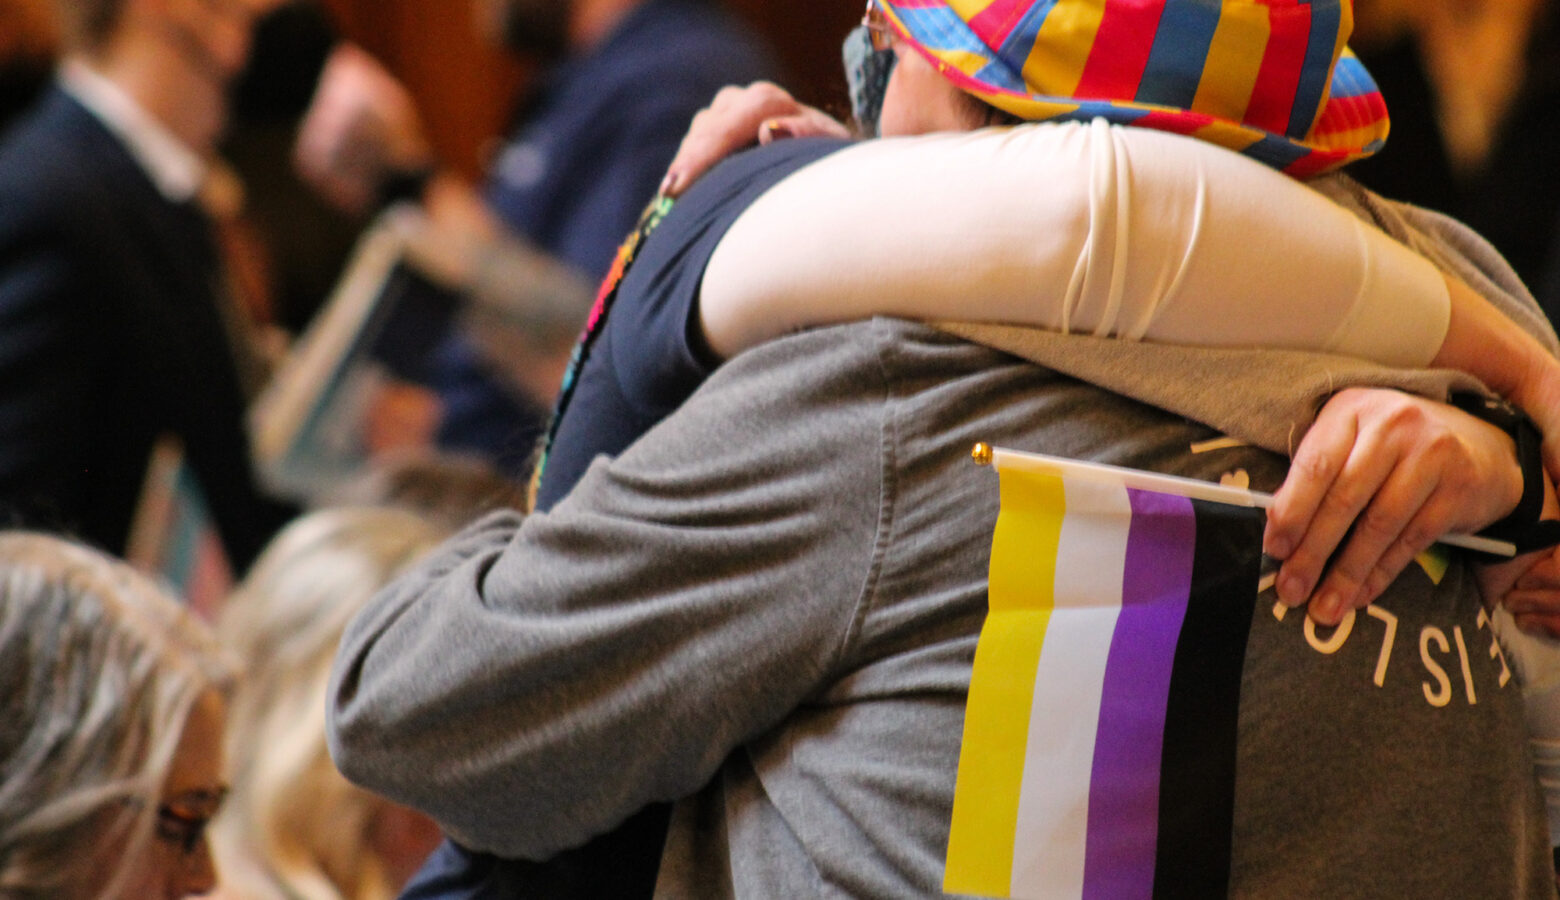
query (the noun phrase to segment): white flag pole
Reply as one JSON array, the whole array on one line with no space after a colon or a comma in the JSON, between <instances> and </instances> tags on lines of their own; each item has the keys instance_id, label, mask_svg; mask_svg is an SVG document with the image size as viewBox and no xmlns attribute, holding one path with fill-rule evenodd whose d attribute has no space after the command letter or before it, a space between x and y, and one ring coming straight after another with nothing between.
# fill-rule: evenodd
<instances>
[{"instance_id":1,"label":"white flag pole","mask_svg":"<svg viewBox=\"0 0 1560 900\"><path fill-rule=\"evenodd\" d=\"M1166 475L1100 463L1082 461L997 447L978 442L971 455L978 464L991 465L998 470L1007 469L1043 474L1060 475L1091 481L1124 484L1128 487L1245 507L1270 508L1274 497L1268 493L1177 476ZM1467 534L1447 534L1439 540L1444 544L1508 557L1516 555L1513 543Z\"/></svg>"}]
</instances>

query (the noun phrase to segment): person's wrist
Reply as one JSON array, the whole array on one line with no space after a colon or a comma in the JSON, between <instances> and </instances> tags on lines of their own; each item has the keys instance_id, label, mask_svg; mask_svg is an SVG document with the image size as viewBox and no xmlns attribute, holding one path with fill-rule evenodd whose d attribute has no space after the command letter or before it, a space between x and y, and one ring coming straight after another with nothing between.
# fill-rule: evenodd
<instances>
[{"instance_id":1,"label":"person's wrist","mask_svg":"<svg viewBox=\"0 0 1560 900\"><path fill-rule=\"evenodd\" d=\"M1534 347L1528 362L1522 369L1517 387L1508 395L1511 401L1528 414L1541 435L1546 469L1552 478L1560 478L1560 434L1560 363L1541 348Z\"/></svg>"},{"instance_id":2,"label":"person's wrist","mask_svg":"<svg viewBox=\"0 0 1560 900\"><path fill-rule=\"evenodd\" d=\"M1500 429L1512 439L1521 476L1521 495L1514 508L1507 515L1478 532L1480 536L1511 542L1521 554L1560 543L1560 520L1540 520L1544 499L1545 481L1541 435L1527 415L1507 401L1472 393L1455 393L1449 399L1450 405Z\"/></svg>"},{"instance_id":3,"label":"person's wrist","mask_svg":"<svg viewBox=\"0 0 1560 900\"><path fill-rule=\"evenodd\" d=\"M1514 374L1507 384L1490 383L1489 387L1524 410L1542 394L1546 379L1546 371L1541 356L1531 348L1523 345L1513 354L1507 357L1515 363L1511 368Z\"/></svg>"}]
</instances>

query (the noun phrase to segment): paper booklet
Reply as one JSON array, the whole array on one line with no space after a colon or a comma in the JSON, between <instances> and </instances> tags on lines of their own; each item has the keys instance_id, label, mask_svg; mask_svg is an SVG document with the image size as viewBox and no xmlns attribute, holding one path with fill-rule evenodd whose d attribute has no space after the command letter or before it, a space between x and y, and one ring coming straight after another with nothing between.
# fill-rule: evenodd
<instances>
[{"instance_id":1,"label":"paper booklet","mask_svg":"<svg viewBox=\"0 0 1560 900\"><path fill-rule=\"evenodd\" d=\"M194 471L186 463L181 442L173 435L162 435L155 443L127 540L125 559L135 568L162 581L206 620L214 620L220 606L234 585L234 575Z\"/></svg>"},{"instance_id":2,"label":"paper booklet","mask_svg":"<svg viewBox=\"0 0 1560 900\"><path fill-rule=\"evenodd\" d=\"M258 473L269 491L302 502L318 501L365 472L374 453L403 438L396 430L432 429L417 395L430 390L434 352L453 329L462 329L478 348L498 343L509 349L572 341L588 310L591 293L587 283L573 271L540 252L509 241L476 243L437 228L415 207L399 207L386 214L364 235L331 297L290 352L252 410L251 423Z\"/></svg>"}]
</instances>

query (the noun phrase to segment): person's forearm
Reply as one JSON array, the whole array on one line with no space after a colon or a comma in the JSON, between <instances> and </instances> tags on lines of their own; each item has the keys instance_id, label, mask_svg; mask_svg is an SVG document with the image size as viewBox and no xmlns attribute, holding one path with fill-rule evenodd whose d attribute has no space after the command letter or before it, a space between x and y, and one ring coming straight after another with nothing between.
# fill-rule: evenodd
<instances>
[{"instance_id":1,"label":"person's forearm","mask_svg":"<svg viewBox=\"0 0 1560 900\"><path fill-rule=\"evenodd\" d=\"M883 427L877 393L842 402L832 370L813 354L797 354L782 372L756 374L771 401L761 414L769 440L742 440L754 415L753 394L727 366L725 380L706 384L698 406L685 407L614 460L597 460L565 501L524 521L500 513L470 528L383 590L346 631L328 695L332 750L342 771L357 783L430 814L467 847L538 860L603 833L648 802L682 797L703 785L732 748L767 727L811 693L845 646L871 579L883 516L882 458L873 451L842 458L840 447L874 447ZM725 527L689 527L688 523L730 518L733 478L764 472L763 485L742 494L742 522ZM852 344L839 352L877 360Z\"/></svg>"},{"instance_id":2,"label":"person's forearm","mask_svg":"<svg viewBox=\"0 0 1560 900\"><path fill-rule=\"evenodd\" d=\"M1560 435L1560 366L1541 344L1466 284L1317 191L1220 148L1154 131L1094 126L1030 126L1013 130L864 143L814 163L773 187L734 223L710 261L702 286L699 315L712 349L724 356L798 327L879 315L1024 324L1046 329L1197 346L1241 346L1333 352L1396 366L1451 368L1471 374L1525 409L1546 435ZM1554 452L1550 471L1560 471L1560 452Z\"/></svg>"},{"instance_id":3,"label":"person's forearm","mask_svg":"<svg viewBox=\"0 0 1560 900\"><path fill-rule=\"evenodd\" d=\"M1309 187L1226 150L1180 136L1093 123L867 142L832 155L788 177L752 205L723 238L703 278L700 314L711 347L724 356L794 328L878 315L1023 324L1058 331L1202 346L1250 346L1343 353L1398 366L1425 366L1445 337L1448 297L1435 265Z\"/></svg>"},{"instance_id":4,"label":"person's forearm","mask_svg":"<svg viewBox=\"0 0 1560 900\"><path fill-rule=\"evenodd\" d=\"M1523 408L1547 437L1560 433L1560 363L1533 338L1458 279L1448 276L1446 280L1450 296L1450 317L1445 339L1432 361L1433 366L1456 369L1474 375L1495 391Z\"/></svg>"}]
</instances>

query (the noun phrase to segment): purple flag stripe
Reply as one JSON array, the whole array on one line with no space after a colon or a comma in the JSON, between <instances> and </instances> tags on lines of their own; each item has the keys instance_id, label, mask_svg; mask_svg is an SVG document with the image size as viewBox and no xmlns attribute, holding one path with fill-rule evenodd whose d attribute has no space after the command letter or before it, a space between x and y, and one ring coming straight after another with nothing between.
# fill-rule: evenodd
<instances>
[{"instance_id":1,"label":"purple flag stripe","mask_svg":"<svg viewBox=\"0 0 1560 900\"><path fill-rule=\"evenodd\" d=\"M1158 819L1159 780L1167 700L1177 641L1187 609L1197 529L1191 502L1186 498L1128 489L1132 512L1124 569L1121 610L1107 659L1090 786L1083 897L1088 898L1150 897L1153 891Z\"/></svg>"}]
</instances>

